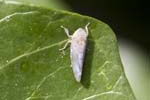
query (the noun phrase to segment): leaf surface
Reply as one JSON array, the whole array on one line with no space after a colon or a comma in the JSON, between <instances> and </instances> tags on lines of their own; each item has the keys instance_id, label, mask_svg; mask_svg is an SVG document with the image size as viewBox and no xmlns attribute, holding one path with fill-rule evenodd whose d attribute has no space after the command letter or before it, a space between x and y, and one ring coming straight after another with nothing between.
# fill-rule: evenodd
<instances>
[{"instance_id":1,"label":"leaf surface","mask_svg":"<svg viewBox=\"0 0 150 100\"><path fill-rule=\"evenodd\" d=\"M30 5L14 4L4 2L0 2L0 81L0 100L135 100L135 98L127 80L124 74L123 68L119 56L116 38L113 32L110 27L106 24L102 22L95 19L89 17L67 12L54 10L50 9L45 9L41 7L35 7ZM78 28L83 28L90 21L87 49L81 83L78 83L75 81L71 66L69 48L65 49L65 56L58 50L63 47L68 38L60 26L62 25L68 28L71 34Z\"/></svg>"}]
</instances>

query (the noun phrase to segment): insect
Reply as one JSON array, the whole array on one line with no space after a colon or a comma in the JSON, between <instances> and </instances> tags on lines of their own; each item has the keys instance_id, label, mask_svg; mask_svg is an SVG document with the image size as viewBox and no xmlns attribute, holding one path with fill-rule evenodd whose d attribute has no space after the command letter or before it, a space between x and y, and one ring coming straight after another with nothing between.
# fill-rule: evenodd
<instances>
[{"instance_id":1,"label":"insect","mask_svg":"<svg viewBox=\"0 0 150 100\"><path fill-rule=\"evenodd\" d=\"M74 75L77 82L80 82L81 81L82 71L84 60L86 49L87 42L88 32L89 34L88 30L88 27L90 23L88 23L85 27L85 29L81 28L79 28L72 34L74 35L70 35L69 32L69 30L63 26L60 27L63 28L65 32L68 37L68 40L63 48L59 50L63 50L68 46L69 42L71 44L70 49L70 53L71 63Z\"/></svg>"}]
</instances>

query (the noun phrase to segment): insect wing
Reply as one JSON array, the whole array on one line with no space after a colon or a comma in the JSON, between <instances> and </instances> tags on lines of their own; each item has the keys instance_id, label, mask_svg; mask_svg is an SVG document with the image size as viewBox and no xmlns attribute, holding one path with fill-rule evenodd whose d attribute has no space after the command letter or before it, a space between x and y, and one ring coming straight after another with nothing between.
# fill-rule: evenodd
<instances>
[{"instance_id":1,"label":"insect wing","mask_svg":"<svg viewBox=\"0 0 150 100\"><path fill-rule=\"evenodd\" d=\"M78 44L78 42L74 41L72 41L71 46L71 55L70 53L71 57L71 62L73 70L74 75L76 80L79 82L80 82L81 78L83 65L84 61L84 59L86 48L86 42L83 42L82 45Z\"/></svg>"}]
</instances>

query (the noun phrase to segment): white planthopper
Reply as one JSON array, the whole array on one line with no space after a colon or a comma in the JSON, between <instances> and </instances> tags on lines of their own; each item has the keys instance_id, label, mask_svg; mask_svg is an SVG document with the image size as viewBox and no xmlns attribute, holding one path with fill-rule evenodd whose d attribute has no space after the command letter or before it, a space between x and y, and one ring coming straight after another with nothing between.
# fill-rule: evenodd
<instances>
[{"instance_id":1,"label":"white planthopper","mask_svg":"<svg viewBox=\"0 0 150 100\"><path fill-rule=\"evenodd\" d=\"M87 42L88 32L88 27L90 23L88 23L85 27L85 29L81 28L79 28L72 34L74 35L71 35L69 34L69 30L63 26L60 27L63 28L65 32L69 39L68 40L64 47L61 49L59 50L64 50L67 46L70 42L71 43L70 50L71 63L74 75L77 82L80 82L81 81L82 71L84 60L86 49Z\"/></svg>"}]
</instances>

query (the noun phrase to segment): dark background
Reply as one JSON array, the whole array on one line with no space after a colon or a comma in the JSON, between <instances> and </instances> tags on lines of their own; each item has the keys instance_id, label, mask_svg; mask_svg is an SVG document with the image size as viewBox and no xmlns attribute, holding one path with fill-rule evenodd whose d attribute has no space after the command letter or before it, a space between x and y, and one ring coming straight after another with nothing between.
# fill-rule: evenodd
<instances>
[{"instance_id":1,"label":"dark background","mask_svg":"<svg viewBox=\"0 0 150 100\"><path fill-rule=\"evenodd\" d=\"M116 34L118 39L119 38L123 38L134 42L140 46L141 47L147 52L149 52L150 46L150 30L149 32L150 26L150 6L148 2L140 0L64 0L65 3L68 4L73 11L81 14L90 16L98 19L108 24L113 30Z\"/></svg>"}]
</instances>

